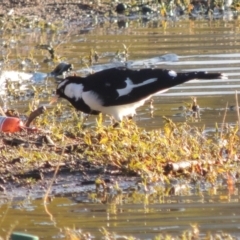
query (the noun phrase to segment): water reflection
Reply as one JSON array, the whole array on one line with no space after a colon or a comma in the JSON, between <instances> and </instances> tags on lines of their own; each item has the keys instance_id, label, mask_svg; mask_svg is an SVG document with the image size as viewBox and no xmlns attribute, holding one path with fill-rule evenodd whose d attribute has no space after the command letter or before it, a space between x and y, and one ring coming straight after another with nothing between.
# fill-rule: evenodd
<instances>
[{"instance_id":1,"label":"water reflection","mask_svg":"<svg viewBox=\"0 0 240 240\"><path fill-rule=\"evenodd\" d=\"M143 193L133 190L126 190L122 193L115 194L103 192L97 194L93 193L76 193L69 198L63 197L56 197L46 206L53 217L52 221L44 210L42 199L32 200L25 204L24 201L18 201L14 200L10 205L1 204L1 215L2 219L1 226L0 235L4 236L13 223L15 230L23 231L26 229L44 239L58 238L62 228L67 227L81 229L85 232L89 232L99 240L102 236L99 230L103 227L112 232L125 235L132 235L141 239L151 239L159 233L165 233L178 234L185 230L190 228L190 223L198 223L202 233L221 231L230 232L237 235L239 231L240 216L238 191L237 187L231 194L226 188L210 188L206 186L207 190L198 192L196 188L189 187L182 191L172 195L163 195L159 190L154 193ZM88 201L80 201L87 196ZM17 214L17 220L13 221Z\"/></svg>"}]
</instances>

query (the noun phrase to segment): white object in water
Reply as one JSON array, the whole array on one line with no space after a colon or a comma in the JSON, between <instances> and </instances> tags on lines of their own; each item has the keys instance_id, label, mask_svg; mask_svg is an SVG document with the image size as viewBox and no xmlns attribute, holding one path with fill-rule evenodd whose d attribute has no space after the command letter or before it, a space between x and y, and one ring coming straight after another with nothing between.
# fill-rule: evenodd
<instances>
[{"instance_id":1,"label":"white object in water","mask_svg":"<svg viewBox=\"0 0 240 240\"><path fill-rule=\"evenodd\" d=\"M37 72L35 73L28 73L16 71L3 71L1 72L0 73L0 86L5 83L6 80L13 82L17 81L21 83L23 81L28 81L39 82L44 80L48 75L49 74Z\"/></svg>"}]
</instances>

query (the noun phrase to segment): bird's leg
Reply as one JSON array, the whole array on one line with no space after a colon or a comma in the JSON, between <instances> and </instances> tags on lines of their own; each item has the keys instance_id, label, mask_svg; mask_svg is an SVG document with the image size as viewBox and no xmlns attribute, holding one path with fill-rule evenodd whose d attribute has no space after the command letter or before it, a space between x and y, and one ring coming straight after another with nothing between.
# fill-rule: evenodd
<instances>
[{"instance_id":1,"label":"bird's leg","mask_svg":"<svg viewBox=\"0 0 240 240\"><path fill-rule=\"evenodd\" d=\"M200 115L200 108L198 104L197 103L197 98L195 97L191 99L193 100L191 108L193 114L193 118L197 119L198 117L200 119L201 118Z\"/></svg>"},{"instance_id":2,"label":"bird's leg","mask_svg":"<svg viewBox=\"0 0 240 240\"><path fill-rule=\"evenodd\" d=\"M88 120L89 116L89 114L85 115L83 119L83 123L84 123Z\"/></svg>"},{"instance_id":3,"label":"bird's leg","mask_svg":"<svg viewBox=\"0 0 240 240\"><path fill-rule=\"evenodd\" d=\"M155 117L153 116L154 112L154 108L153 103L154 102L153 97L150 101L150 114L151 118Z\"/></svg>"}]
</instances>

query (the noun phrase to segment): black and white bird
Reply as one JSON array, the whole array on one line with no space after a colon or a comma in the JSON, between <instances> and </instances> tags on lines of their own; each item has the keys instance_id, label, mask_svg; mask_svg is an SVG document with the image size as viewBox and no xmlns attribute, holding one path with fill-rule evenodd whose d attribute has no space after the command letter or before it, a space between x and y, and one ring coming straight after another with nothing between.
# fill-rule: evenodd
<instances>
[{"instance_id":1,"label":"black and white bird","mask_svg":"<svg viewBox=\"0 0 240 240\"><path fill-rule=\"evenodd\" d=\"M147 69L135 70L116 68L112 68L84 77L70 76L65 79L57 86L56 95L59 97L67 99L76 109L88 114L92 114L96 115L101 112L113 116L116 121L121 121L126 116L132 116L136 114L136 109L144 104L154 93L167 91L171 87L175 86L194 79L227 79L226 75L219 73L197 72L176 72L172 70L160 69Z\"/></svg>"}]
</instances>

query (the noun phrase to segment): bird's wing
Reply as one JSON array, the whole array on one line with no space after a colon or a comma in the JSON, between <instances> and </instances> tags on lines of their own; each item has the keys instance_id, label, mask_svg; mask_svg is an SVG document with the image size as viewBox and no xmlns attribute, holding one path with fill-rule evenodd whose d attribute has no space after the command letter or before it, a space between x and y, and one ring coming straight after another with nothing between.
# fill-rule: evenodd
<instances>
[{"instance_id":1,"label":"bird's wing","mask_svg":"<svg viewBox=\"0 0 240 240\"><path fill-rule=\"evenodd\" d=\"M122 69L109 69L104 71L96 73L87 77L84 83L83 98L86 104L90 106L93 110L100 106L106 106L123 105L136 102L145 99L151 95L156 92L162 91L166 91L168 88L168 84L164 84L166 76L169 76L168 70L156 69L155 70L149 69L136 70ZM159 82L161 77L163 80L161 85Z\"/></svg>"},{"instance_id":2,"label":"bird's wing","mask_svg":"<svg viewBox=\"0 0 240 240\"><path fill-rule=\"evenodd\" d=\"M172 70L160 69L143 69L139 70L121 69L112 68L114 69L108 69L89 76L85 80L83 92L83 99L87 105L89 105L93 110L95 106L112 106L129 104L140 101L147 98L153 94L159 92L163 92L172 87L193 79L211 79L224 78L224 76L220 73L194 72L178 73Z\"/></svg>"}]
</instances>

